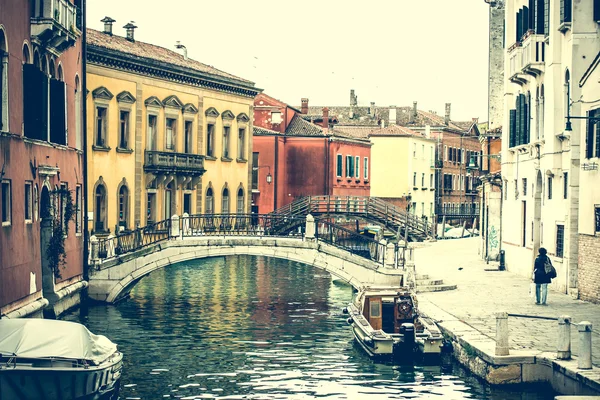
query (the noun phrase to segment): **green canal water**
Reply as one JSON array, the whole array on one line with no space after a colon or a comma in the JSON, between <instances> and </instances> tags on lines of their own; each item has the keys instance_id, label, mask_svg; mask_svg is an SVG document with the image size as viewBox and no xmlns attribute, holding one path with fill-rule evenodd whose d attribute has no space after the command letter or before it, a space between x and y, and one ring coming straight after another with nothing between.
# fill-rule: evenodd
<instances>
[{"instance_id":1,"label":"green canal water","mask_svg":"<svg viewBox=\"0 0 600 400\"><path fill-rule=\"evenodd\" d=\"M184 262L155 272L141 281L133 290L130 298L114 306L92 306L66 318L86 324L92 332L109 336L124 354L124 370L121 385L121 399L205 398L252 399L433 399L466 399L531 400L552 399L554 395L542 387L491 388L456 365L444 370L439 366L403 366L371 361L354 342L341 309L352 299L351 287L335 284L328 273L302 264L262 257L234 256Z\"/></svg>"}]
</instances>

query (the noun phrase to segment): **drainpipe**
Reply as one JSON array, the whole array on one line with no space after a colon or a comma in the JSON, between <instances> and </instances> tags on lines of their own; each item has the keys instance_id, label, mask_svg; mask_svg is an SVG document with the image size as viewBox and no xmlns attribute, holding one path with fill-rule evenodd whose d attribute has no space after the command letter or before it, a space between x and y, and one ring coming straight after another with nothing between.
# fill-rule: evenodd
<instances>
[{"instance_id":1,"label":"drainpipe","mask_svg":"<svg viewBox=\"0 0 600 400\"><path fill-rule=\"evenodd\" d=\"M80 127L82 138L83 156L82 154L83 168L83 186L82 191L83 197L82 201L83 211L83 240L84 244L83 249L83 276L84 280L89 281L88 246L89 239L88 222L88 170L87 166L88 161L87 154L88 150L87 145L87 131L86 127L87 121L87 100L86 96L87 90L87 62L86 29L87 25L86 10L86 0L82 0L82 17L83 21L82 26L82 86L80 95L82 98L80 104L82 104L82 120ZM85 294L87 295L87 288Z\"/></svg>"},{"instance_id":2,"label":"drainpipe","mask_svg":"<svg viewBox=\"0 0 600 400\"><path fill-rule=\"evenodd\" d=\"M274 189L273 202L273 210L277 210L277 203L278 183L279 179L278 174L278 149L279 139L276 135L275 138L274 159L274 184L273 191Z\"/></svg>"}]
</instances>

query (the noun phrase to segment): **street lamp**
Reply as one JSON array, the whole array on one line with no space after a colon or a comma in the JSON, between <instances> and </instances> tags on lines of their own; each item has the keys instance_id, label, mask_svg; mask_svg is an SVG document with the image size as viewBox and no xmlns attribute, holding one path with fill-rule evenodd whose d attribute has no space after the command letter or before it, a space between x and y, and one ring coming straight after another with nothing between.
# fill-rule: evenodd
<instances>
[{"instance_id":1,"label":"street lamp","mask_svg":"<svg viewBox=\"0 0 600 400\"><path fill-rule=\"evenodd\" d=\"M261 166L253 167L252 169L253 171L257 171L261 168L268 168L268 172L266 178L266 182L269 184L271 184L273 179L271 174L270 171L270 166L268 165L264 165L266 166Z\"/></svg>"}]
</instances>

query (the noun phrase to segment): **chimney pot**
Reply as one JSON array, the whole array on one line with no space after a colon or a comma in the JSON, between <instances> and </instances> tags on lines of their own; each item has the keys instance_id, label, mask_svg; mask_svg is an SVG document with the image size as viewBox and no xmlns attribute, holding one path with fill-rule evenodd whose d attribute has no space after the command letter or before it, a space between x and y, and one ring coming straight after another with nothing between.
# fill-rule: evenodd
<instances>
[{"instance_id":1,"label":"chimney pot","mask_svg":"<svg viewBox=\"0 0 600 400\"><path fill-rule=\"evenodd\" d=\"M131 21L122 28L125 28L126 30L126 39L132 42L134 42L134 30L138 27L133 24L133 21Z\"/></svg>"},{"instance_id":2,"label":"chimney pot","mask_svg":"<svg viewBox=\"0 0 600 400\"><path fill-rule=\"evenodd\" d=\"M106 16L100 21L104 23L104 33L107 34L112 35L112 25L115 21L115 20L107 16Z\"/></svg>"},{"instance_id":3,"label":"chimney pot","mask_svg":"<svg viewBox=\"0 0 600 400\"><path fill-rule=\"evenodd\" d=\"M357 96L355 94L355 90L353 89L351 89L350 94L350 107L357 106Z\"/></svg>"},{"instance_id":4,"label":"chimney pot","mask_svg":"<svg viewBox=\"0 0 600 400\"><path fill-rule=\"evenodd\" d=\"M308 114L308 107L309 99L307 98L302 98L301 101L301 114Z\"/></svg>"},{"instance_id":5,"label":"chimney pot","mask_svg":"<svg viewBox=\"0 0 600 400\"><path fill-rule=\"evenodd\" d=\"M445 124L448 125L450 121L451 105L451 103L446 103L445 106Z\"/></svg>"},{"instance_id":6,"label":"chimney pot","mask_svg":"<svg viewBox=\"0 0 600 400\"><path fill-rule=\"evenodd\" d=\"M323 117L322 126L322 127L327 129L329 126L329 109L326 107L325 106L322 110Z\"/></svg>"},{"instance_id":7,"label":"chimney pot","mask_svg":"<svg viewBox=\"0 0 600 400\"><path fill-rule=\"evenodd\" d=\"M417 101L413 101L413 117L416 117L417 115Z\"/></svg>"}]
</instances>

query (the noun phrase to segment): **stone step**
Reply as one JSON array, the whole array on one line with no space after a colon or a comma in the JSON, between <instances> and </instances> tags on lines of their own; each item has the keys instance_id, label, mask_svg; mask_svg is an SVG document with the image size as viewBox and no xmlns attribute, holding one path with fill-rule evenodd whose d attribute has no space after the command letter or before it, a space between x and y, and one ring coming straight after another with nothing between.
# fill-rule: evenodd
<instances>
[{"instance_id":1,"label":"stone step","mask_svg":"<svg viewBox=\"0 0 600 400\"><path fill-rule=\"evenodd\" d=\"M416 281L416 285L417 287L422 286L432 286L443 285L443 279L417 279Z\"/></svg>"},{"instance_id":2,"label":"stone step","mask_svg":"<svg viewBox=\"0 0 600 400\"><path fill-rule=\"evenodd\" d=\"M417 285L416 290L417 293L432 292L442 291L455 290L457 287L457 285L445 284L441 284L443 285L420 286Z\"/></svg>"},{"instance_id":3,"label":"stone step","mask_svg":"<svg viewBox=\"0 0 600 400\"><path fill-rule=\"evenodd\" d=\"M425 274L417 274L416 273L415 278L417 281L420 280L427 280L429 279L429 275Z\"/></svg>"}]
</instances>

